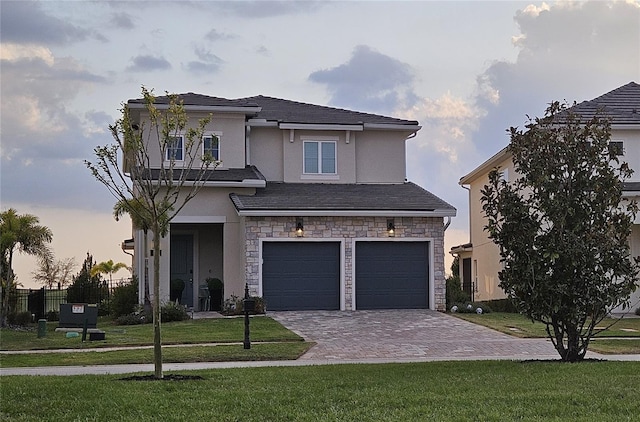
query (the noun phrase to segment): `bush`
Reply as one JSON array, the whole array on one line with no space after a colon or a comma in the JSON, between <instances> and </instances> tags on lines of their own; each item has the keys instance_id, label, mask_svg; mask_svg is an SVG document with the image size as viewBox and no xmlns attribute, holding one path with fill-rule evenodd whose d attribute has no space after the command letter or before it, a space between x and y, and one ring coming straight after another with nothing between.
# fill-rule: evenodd
<instances>
[{"instance_id":1,"label":"bush","mask_svg":"<svg viewBox=\"0 0 640 422\"><path fill-rule=\"evenodd\" d=\"M232 295L224 301L223 306L221 312L224 315L240 315L244 314L243 309L243 300L245 299L234 295ZM255 300L255 311L250 313L254 315L257 314L262 314L266 313L266 304L265 300L261 297L250 297Z\"/></svg>"},{"instance_id":2,"label":"bush","mask_svg":"<svg viewBox=\"0 0 640 422\"><path fill-rule=\"evenodd\" d=\"M9 325L17 326L21 326L23 327L29 325L32 321L32 314L27 311L22 311L24 312L14 313L7 315L7 321Z\"/></svg>"},{"instance_id":3,"label":"bush","mask_svg":"<svg viewBox=\"0 0 640 422\"><path fill-rule=\"evenodd\" d=\"M191 319L188 313L186 307L178 303L173 302L169 302L161 307L161 321L164 322L181 321ZM150 319L152 322L152 316Z\"/></svg>"},{"instance_id":4,"label":"bush","mask_svg":"<svg viewBox=\"0 0 640 422\"><path fill-rule=\"evenodd\" d=\"M115 321L117 325L136 325L143 324L147 322L152 322L148 321L143 312L132 312L132 313L124 315L119 316Z\"/></svg>"},{"instance_id":5,"label":"bush","mask_svg":"<svg viewBox=\"0 0 640 422\"><path fill-rule=\"evenodd\" d=\"M134 312L135 308L138 303L138 282L135 276L130 283L116 287L113 292L111 299L111 316L115 319L121 316L125 316Z\"/></svg>"},{"instance_id":6,"label":"bush","mask_svg":"<svg viewBox=\"0 0 640 422\"><path fill-rule=\"evenodd\" d=\"M470 301L469 295L462 290L459 277L448 277L446 280L446 305L447 309L451 309L452 306L456 304L466 303Z\"/></svg>"},{"instance_id":7,"label":"bush","mask_svg":"<svg viewBox=\"0 0 640 422\"><path fill-rule=\"evenodd\" d=\"M476 304L484 309L485 306L490 308L494 312L514 313L518 313L518 312L515 306L510 300L505 298L506 299L498 299L479 302Z\"/></svg>"},{"instance_id":8,"label":"bush","mask_svg":"<svg viewBox=\"0 0 640 422\"><path fill-rule=\"evenodd\" d=\"M59 321L59 312L55 310L51 310L47 312L46 317L47 321L52 322Z\"/></svg>"},{"instance_id":9,"label":"bush","mask_svg":"<svg viewBox=\"0 0 640 422\"><path fill-rule=\"evenodd\" d=\"M635 314L639 316L640 316L640 307L639 307L635 310Z\"/></svg>"}]
</instances>

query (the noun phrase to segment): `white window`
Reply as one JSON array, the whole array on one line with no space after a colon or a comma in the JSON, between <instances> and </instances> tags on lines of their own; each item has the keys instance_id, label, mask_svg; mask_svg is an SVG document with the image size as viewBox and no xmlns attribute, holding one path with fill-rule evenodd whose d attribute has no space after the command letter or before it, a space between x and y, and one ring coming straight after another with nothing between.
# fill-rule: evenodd
<instances>
[{"instance_id":1,"label":"white window","mask_svg":"<svg viewBox=\"0 0 640 422\"><path fill-rule=\"evenodd\" d=\"M336 174L336 147L337 143L334 141L304 141L303 146L304 152L303 169L303 173L308 174Z\"/></svg>"},{"instance_id":2,"label":"white window","mask_svg":"<svg viewBox=\"0 0 640 422\"><path fill-rule=\"evenodd\" d=\"M177 136L172 136L170 137L166 147L166 155L165 159L168 161L183 161L184 153L184 143L182 134Z\"/></svg>"},{"instance_id":3,"label":"white window","mask_svg":"<svg viewBox=\"0 0 640 422\"><path fill-rule=\"evenodd\" d=\"M203 136L203 156L209 156L218 161L220 160L220 135L216 134L211 134Z\"/></svg>"}]
</instances>

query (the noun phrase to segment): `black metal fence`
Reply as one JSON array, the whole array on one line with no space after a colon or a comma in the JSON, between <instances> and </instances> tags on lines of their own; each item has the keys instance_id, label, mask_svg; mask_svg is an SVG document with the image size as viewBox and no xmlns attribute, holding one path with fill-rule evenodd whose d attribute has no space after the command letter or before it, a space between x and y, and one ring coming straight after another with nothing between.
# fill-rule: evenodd
<instances>
[{"instance_id":1,"label":"black metal fence","mask_svg":"<svg viewBox=\"0 0 640 422\"><path fill-rule=\"evenodd\" d=\"M83 285L74 285L61 289L51 289L44 287L37 289L17 289L11 293L9 298L10 308L10 313L30 312L36 320L42 318L46 318L50 312L59 312L61 303L80 303L97 304L100 315L107 315L109 312L111 299L114 291L117 287L131 283L131 278L125 278L110 281L108 280L97 283L90 283Z\"/></svg>"}]
</instances>

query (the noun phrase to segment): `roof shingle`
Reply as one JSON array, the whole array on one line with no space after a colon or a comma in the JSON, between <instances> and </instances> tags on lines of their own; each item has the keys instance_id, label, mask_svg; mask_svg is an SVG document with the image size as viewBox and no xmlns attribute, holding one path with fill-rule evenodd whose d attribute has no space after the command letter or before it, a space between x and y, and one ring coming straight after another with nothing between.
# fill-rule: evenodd
<instances>
[{"instance_id":1,"label":"roof shingle","mask_svg":"<svg viewBox=\"0 0 640 422\"><path fill-rule=\"evenodd\" d=\"M427 212L437 210L442 210L455 213L455 208L441 199L417 185L410 182L399 184L343 184L297 183L267 182L266 188L258 188L255 195L243 195L231 194L230 197L238 211L280 211L284 210L343 211L420 211Z\"/></svg>"}]
</instances>

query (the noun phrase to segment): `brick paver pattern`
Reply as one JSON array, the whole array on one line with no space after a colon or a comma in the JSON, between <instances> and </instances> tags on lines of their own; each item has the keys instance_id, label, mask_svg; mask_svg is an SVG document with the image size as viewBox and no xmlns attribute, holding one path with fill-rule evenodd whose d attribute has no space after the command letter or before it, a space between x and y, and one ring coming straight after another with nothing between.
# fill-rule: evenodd
<instances>
[{"instance_id":1,"label":"brick paver pattern","mask_svg":"<svg viewBox=\"0 0 640 422\"><path fill-rule=\"evenodd\" d=\"M386 359L408 360L461 359L469 358L480 359L503 358L523 359L542 358L558 359L558 355L551 342L545 339L523 339L510 336L436 311L415 309L411 310L337 311L303 311L267 312L270 316L301 336L306 340L318 343L299 359L304 360L341 360Z\"/></svg>"}]
</instances>

